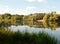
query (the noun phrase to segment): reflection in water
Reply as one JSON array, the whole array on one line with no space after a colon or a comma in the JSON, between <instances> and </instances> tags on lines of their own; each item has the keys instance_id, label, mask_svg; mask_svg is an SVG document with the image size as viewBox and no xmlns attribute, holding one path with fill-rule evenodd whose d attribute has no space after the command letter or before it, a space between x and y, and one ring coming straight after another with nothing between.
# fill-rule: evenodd
<instances>
[{"instance_id":1,"label":"reflection in water","mask_svg":"<svg viewBox=\"0 0 60 44\"><path fill-rule=\"evenodd\" d=\"M46 28L51 28L51 30L57 30L55 29L60 27L60 23L52 22L47 22L49 23L45 23L43 24L45 28L48 27Z\"/></svg>"},{"instance_id":2,"label":"reflection in water","mask_svg":"<svg viewBox=\"0 0 60 44\"><path fill-rule=\"evenodd\" d=\"M50 28L52 30L57 30L55 29L60 27L60 22L56 23L58 22L45 22L37 21L39 22L36 21L35 23L30 20L30 21L25 22L21 22L23 23L21 24L16 25L18 24L16 22L14 26L18 26L21 25L22 26L23 25L27 26L26 25L31 27L38 28ZM7 27L11 26L11 24L2 22L1 24L0 22L0 28ZM27 24L27 22L28 22L28 23Z\"/></svg>"},{"instance_id":3,"label":"reflection in water","mask_svg":"<svg viewBox=\"0 0 60 44\"><path fill-rule=\"evenodd\" d=\"M26 21L23 25L19 24L21 25L15 25L7 24L3 22L4 23L0 23L1 27L0 25L1 30L4 26L5 30L7 28L13 31L18 31L19 29L22 33L23 32L27 31L31 33L33 32L37 33L42 31L46 32L52 36L55 36L60 42L60 33L57 32L60 32L60 28L58 27L60 27L60 23L52 22L39 22L31 23L31 22L26 24ZM30 26L30 27L29 28L29 26ZM6 28L5 29L5 27L6 27Z\"/></svg>"},{"instance_id":4,"label":"reflection in water","mask_svg":"<svg viewBox=\"0 0 60 44\"><path fill-rule=\"evenodd\" d=\"M37 28L26 26L13 26L13 25L8 28L12 31L18 31L18 30L24 33L26 31L31 32L29 33L34 33L32 32L37 33L38 33L43 31L48 33L48 34L57 38L59 42L60 40L60 28L57 28L57 30L52 30L49 28L50 29L46 28Z\"/></svg>"},{"instance_id":5,"label":"reflection in water","mask_svg":"<svg viewBox=\"0 0 60 44\"><path fill-rule=\"evenodd\" d=\"M47 22L44 23L44 22L41 23L39 23L35 25L33 25L33 27L38 28L51 28L51 30L57 30L55 29L60 27L60 23L52 22L45 23Z\"/></svg>"}]
</instances>

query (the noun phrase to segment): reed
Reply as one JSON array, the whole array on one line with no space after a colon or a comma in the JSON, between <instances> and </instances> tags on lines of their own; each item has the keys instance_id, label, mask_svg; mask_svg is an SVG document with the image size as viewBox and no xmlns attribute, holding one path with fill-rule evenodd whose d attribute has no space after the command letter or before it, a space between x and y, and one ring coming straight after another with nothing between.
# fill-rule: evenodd
<instances>
[{"instance_id":1,"label":"reed","mask_svg":"<svg viewBox=\"0 0 60 44\"><path fill-rule=\"evenodd\" d=\"M31 33L27 32L23 33L19 31L15 32L7 31L1 31L0 29L0 44L57 44L57 42L56 38L52 37L46 33L44 32L35 33Z\"/></svg>"}]
</instances>

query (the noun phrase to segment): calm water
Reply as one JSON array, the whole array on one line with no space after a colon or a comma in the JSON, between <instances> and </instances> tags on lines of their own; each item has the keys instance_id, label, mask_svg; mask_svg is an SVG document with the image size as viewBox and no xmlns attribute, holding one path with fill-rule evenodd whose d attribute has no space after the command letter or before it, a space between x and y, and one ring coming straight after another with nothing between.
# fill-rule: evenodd
<instances>
[{"instance_id":1,"label":"calm water","mask_svg":"<svg viewBox=\"0 0 60 44\"><path fill-rule=\"evenodd\" d=\"M52 36L56 37L58 40L59 42L60 40L60 28L56 28L55 30L51 30L51 28L38 28L27 26L12 26L14 25L11 26L8 28L12 30L10 31L18 31L18 30L22 32L28 31L28 32L32 33L32 32L36 33L44 31L45 32L51 35Z\"/></svg>"}]
</instances>

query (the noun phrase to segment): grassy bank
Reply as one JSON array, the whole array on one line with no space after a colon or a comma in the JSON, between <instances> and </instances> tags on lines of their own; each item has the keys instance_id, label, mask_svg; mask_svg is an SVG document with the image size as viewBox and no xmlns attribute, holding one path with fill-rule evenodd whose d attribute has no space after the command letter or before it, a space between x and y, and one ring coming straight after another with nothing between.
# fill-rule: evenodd
<instances>
[{"instance_id":1,"label":"grassy bank","mask_svg":"<svg viewBox=\"0 0 60 44\"><path fill-rule=\"evenodd\" d=\"M0 44L57 44L57 40L53 37L52 37L47 34L43 32L37 33L39 34L34 33L30 33L28 32L22 33L18 31L17 32L5 31L0 31Z\"/></svg>"}]
</instances>

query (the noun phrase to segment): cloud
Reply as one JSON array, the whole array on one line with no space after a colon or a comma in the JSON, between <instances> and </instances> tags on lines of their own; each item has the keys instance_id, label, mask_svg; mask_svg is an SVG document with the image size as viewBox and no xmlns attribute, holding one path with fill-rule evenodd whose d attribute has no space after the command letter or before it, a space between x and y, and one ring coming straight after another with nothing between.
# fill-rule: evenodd
<instances>
[{"instance_id":1,"label":"cloud","mask_svg":"<svg viewBox=\"0 0 60 44\"><path fill-rule=\"evenodd\" d=\"M35 2L37 0L27 0L25 1L31 2Z\"/></svg>"},{"instance_id":2,"label":"cloud","mask_svg":"<svg viewBox=\"0 0 60 44\"><path fill-rule=\"evenodd\" d=\"M38 9L36 6L27 6L25 10L25 12L29 14L34 13L36 13Z\"/></svg>"},{"instance_id":3,"label":"cloud","mask_svg":"<svg viewBox=\"0 0 60 44\"><path fill-rule=\"evenodd\" d=\"M27 0L25 1L32 2L43 2L47 0Z\"/></svg>"},{"instance_id":4,"label":"cloud","mask_svg":"<svg viewBox=\"0 0 60 44\"><path fill-rule=\"evenodd\" d=\"M35 10L38 9L34 6L29 6L25 9L28 10Z\"/></svg>"},{"instance_id":5,"label":"cloud","mask_svg":"<svg viewBox=\"0 0 60 44\"><path fill-rule=\"evenodd\" d=\"M9 6L0 5L0 13L2 13L7 12L9 8L7 7Z\"/></svg>"},{"instance_id":6,"label":"cloud","mask_svg":"<svg viewBox=\"0 0 60 44\"><path fill-rule=\"evenodd\" d=\"M6 5L0 5L0 14L6 13L17 14L23 15L21 14L25 15L29 14L33 12L35 12L35 11L37 8L33 6L29 6L23 9L19 8L10 7Z\"/></svg>"},{"instance_id":7,"label":"cloud","mask_svg":"<svg viewBox=\"0 0 60 44\"><path fill-rule=\"evenodd\" d=\"M45 2L47 0L37 0L37 2Z\"/></svg>"},{"instance_id":8,"label":"cloud","mask_svg":"<svg viewBox=\"0 0 60 44\"><path fill-rule=\"evenodd\" d=\"M10 7L6 5L0 5L0 14L6 13L17 14L23 14L24 12L25 11L19 8L16 8Z\"/></svg>"}]
</instances>

